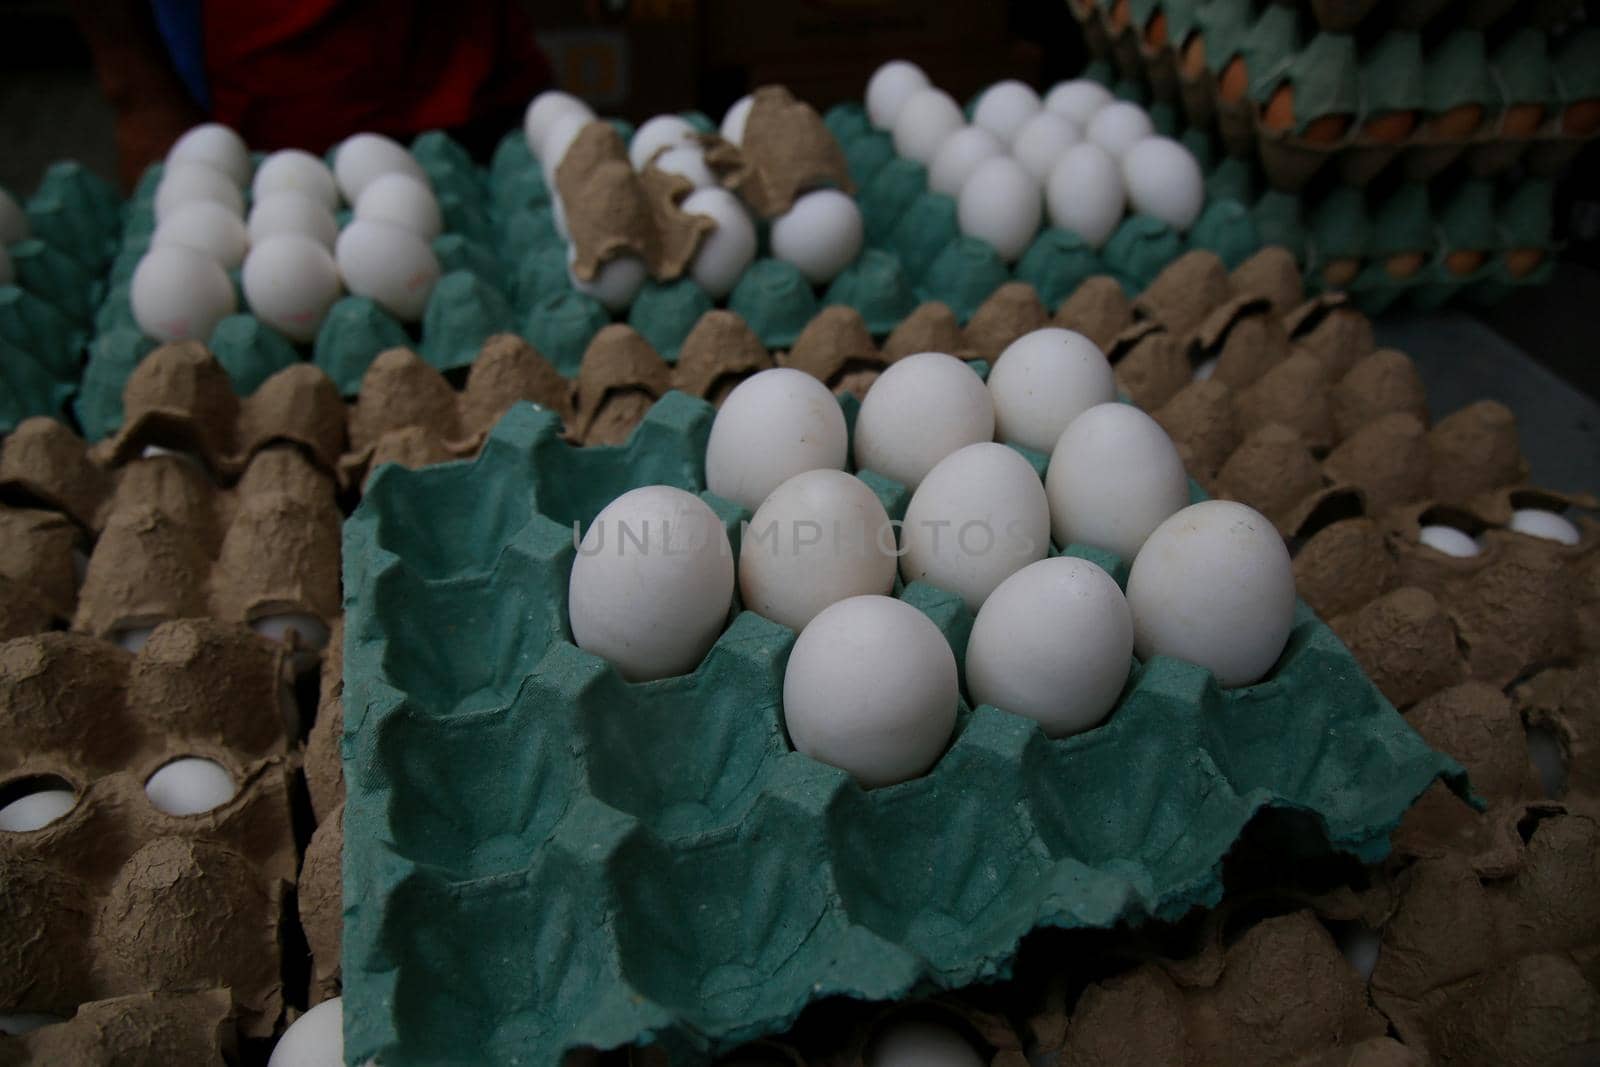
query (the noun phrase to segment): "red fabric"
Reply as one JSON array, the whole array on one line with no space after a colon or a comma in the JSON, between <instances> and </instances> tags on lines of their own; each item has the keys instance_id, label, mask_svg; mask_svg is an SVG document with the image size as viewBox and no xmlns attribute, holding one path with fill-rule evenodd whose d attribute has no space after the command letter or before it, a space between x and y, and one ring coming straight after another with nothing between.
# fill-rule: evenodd
<instances>
[{"instance_id":1,"label":"red fabric","mask_svg":"<svg viewBox=\"0 0 1600 1067\"><path fill-rule=\"evenodd\" d=\"M320 152L351 133L368 130L404 137L427 129L456 127L495 109L518 109L550 80L548 64L532 39L532 29L513 0L278 0L244 3L233 0L203 0L203 34L214 118L237 129L253 147L268 149L294 146Z\"/></svg>"}]
</instances>

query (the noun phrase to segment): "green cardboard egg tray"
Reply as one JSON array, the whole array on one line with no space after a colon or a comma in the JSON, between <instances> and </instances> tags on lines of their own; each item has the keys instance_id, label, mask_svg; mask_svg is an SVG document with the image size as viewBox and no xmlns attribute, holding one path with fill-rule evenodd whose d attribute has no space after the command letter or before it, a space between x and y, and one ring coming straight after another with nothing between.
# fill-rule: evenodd
<instances>
[{"instance_id":1,"label":"green cardboard egg tray","mask_svg":"<svg viewBox=\"0 0 1600 1067\"><path fill-rule=\"evenodd\" d=\"M1200 667L1165 659L1133 664L1124 697L1105 724L1071 739L1050 741L1026 718L963 703L952 745L926 777L865 793L844 773L789 750L779 700L792 630L740 611L694 674L633 685L569 641L564 602L575 528L628 488L664 483L702 494L727 524L736 550L741 509L704 492L703 453L714 412L704 401L669 392L623 446L576 449L561 442L555 416L525 403L503 417L477 459L416 470L381 467L345 531L345 1056L351 1064L559 1063L566 1049L658 1042L679 1062L697 1062L789 1024L810 1001L835 995L887 999L1003 977L1022 937L1036 927L1102 927L1177 916L1221 898L1220 861L1256 813L1272 808L1307 816L1306 848L1332 847L1373 862L1409 804L1440 775L1464 791L1461 768L1428 748L1372 686L1337 639L1302 603L1286 653L1266 681L1226 692ZM921 583L894 592L926 613L949 639L959 664L973 618L956 596ZM892 515L904 514L906 488L864 471ZM1126 566L1107 554L1070 545L1065 552L1090 558L1125 583Z\"/></svg>"},{"instance_id":2,"label":"green cardboard egg tray","mask_svg":"<svg viewBox=\"0 0 1600 1067\"><path fill-rule=\"evenodd\" d=\"M26 417L41 414L60 416L78 383L81 352L91 333L94 309L103 295L107 270L115 250L124 205L110 184L75 162L52 164L23 206L31 236L7 247L14 269L14 283L0 286L0 410L0 434L7 433Z\"/></svg>"}]
</instances>

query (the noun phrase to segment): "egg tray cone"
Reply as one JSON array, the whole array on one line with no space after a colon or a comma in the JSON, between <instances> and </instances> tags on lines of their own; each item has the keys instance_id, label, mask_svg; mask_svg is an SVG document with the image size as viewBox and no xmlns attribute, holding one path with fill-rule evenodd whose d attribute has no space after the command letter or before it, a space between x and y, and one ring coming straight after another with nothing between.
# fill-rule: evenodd
<instances>
[{"instance_id":1,"label":"egg tray cone","mask_svg":"<svg viewBox=\"0 0 1600 1067\"><path fill-rule=\"evenodd\" d=\"M1122 704L1105 726L1069 741L1049 742L1032 723L989 707L962 711L954 744L928 777L872 793L787 747L778 708L782 669L794 632L749 613L739 614L694 674L631 687L567 640L563 602L573 529L630 486L669 483L699 493L710 405L669 392L622 447L570 449L553 414L518 405L498 424L477 460L416 471L381 469L346 529L346 956L347 1056L399 1063L492 1060L517 1048L554 1063L565 1049L655 1039L687 1056L703 1056L786 1026L809 1001L832 993L879 999L1002 976L1020 938L1037 925L1101 927L1179 914L1219 898L1218 864L1250 817L1268 807L1311 813L1326 845L1376 860L1405 807L1441 774L1461 787L1458 767L1428 750L1363 677L1333 635L1302 606L1289 647L1270 679L1246 689L1222 692L1202 669L1162 659L1135 667ZM960 656L972 618L951 594L916 584L898 593L937 622ZM870 475L895 515L906 490ZM949 843L948 863L928 865L931 834ZM744 513L711 497L730 526ZM511 581L528 594L510 603L500 592ZM1086 553L1125 580L1118 560Z\"/></svg>"},{"instance_id":2,"label":"egg tray cone","mask_svg":"<svg viewBox=\"0 0 1600 1067\"><path fill-rule=\"evenodd\" d=\"M245 1036L269 1036L282 1010L280 929L288 888L294 884L298 855L290 823L293 711L286 654L281 647L235 627L203 620L183 620L159 626L137 656L79 634L52 633L0 643L0 719L15 742L0 755L0 776L8 790L33 782L65 782L78 795L72 811L40 830L0 835L0 862L7 870L8 905L0 922L0 952L7 958L2 999L11 1009L77 1017L67 1028L16 1040L0 1039L1 1046L94 1048L96 1018L153 1040L218 1041L233 1033L221 1021L231 1017ZM224 765L238 786L234 799L211 811L186 817L162 814L145 797L143 783L157 769L179 756L200 756ZM220 990L221 1005L202 995L191 1001L170 994L202 989Z\"/></svg>"}]
</instances>

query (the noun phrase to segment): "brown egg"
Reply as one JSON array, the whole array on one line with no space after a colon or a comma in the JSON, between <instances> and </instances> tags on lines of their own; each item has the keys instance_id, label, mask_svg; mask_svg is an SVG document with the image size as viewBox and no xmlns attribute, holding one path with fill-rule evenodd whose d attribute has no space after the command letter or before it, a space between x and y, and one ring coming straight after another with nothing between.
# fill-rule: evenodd
<instances>
[{"instance_id":1,"label":"brown egg","mask_svg":"<svg viewBox=\"0 0 1600 1067\"><path fill-rule=\"evenodd\" d=\"M1508 272L1513 278L1522 278L1529 274L1543 262L1546 254L1545 250L1537 248L1519 248L1510 250L1505 253L1505 260Z\"/></svg>"},{"instance_id":2,"label":"brown egg","mask_svg":"<svg viewBox=\"0 0 1600 1067\"><path fill-rule=\"evenodd\" d=\"M1364 133L1371 140L1388 144L1400 143L1409 138L1417 125L1417 115L1415 111L1403 110L1383 113L1368 119L1363 127Z\"/></svg>"},{"instance_id":3,"label":"brown egg","mask_svg":"<svg viewBox=\"0 0 1600 1067\"><path fill-rule=\"evenodd\" d=\"M1111 29L1114 33L1119 33L1130 24L1129 0L1114 0L1108 15L1108 22Z\"/></svg>"},{"instance_id":4,"label":"brown egg","mask_svg":"<svg viewBox=\"0 0 1600 1067\"><path fill-rule=\"evenodd\" d=\"M1479 270L1487 260L1487 253L1476 250L1458 250L1447 254L1445 261L1445 266L1450 273L1459 276L1467 276Z\"/></svg>"},{"instance_id":5,"label":"brown egg","mask_svg":"<svg viewBox=\"0 0 1600 1067\"><path fill-rule=\"evenodd\" d=\"M1190 36L1183 46L1182 53L1182 75L1186 80L1193 81L1203 76L1206 70L1206 48L1203 36L1197 33Z\"/></svg>"},{"instance_id":6,"label":"brown egg","mask_svg":"<svg viewBox=\"0 0 1600 1067\"><path fill-rule=\"evenodd\" d=\"M1339 289L1349 285L1357 276L1361 269L1361 259L1352 257L1333 259L1323 268L1322 275L1324 281L1329 287Z\"/></svg>"},{"instance_id":7,"label":"brown egg","mask_svg":"<svg viewBox=\"0 0 1600 1067\"><path fill-rule=\"evenodd\" d=\"M1248 72L1241 56L1235 56L1224 66L1219 82L1219 95L1224 101L1236 102L1244 98L1248 87Z\"/></svg>"},{"instance_id":8,"label":"brown egg","mask_svg":"<svg viewBox=\"0 0 1600 1067\"><path fill-rule=\"evenodd\" d=\"M1512 137L1527 137L1536 133L1544 121L1545 110L1542 104L1518 104L1510 107L1504 112L1501 123L1501 134Z\"/></svg>"},{"instance_id":9,"label":"brown egg","mask_svg":"<svg viewBox=\"0 0 1600 1067\"><path fill-rule=\"evenodd\" d=\"M1580 101L1569 106L1563 114L1562 123L1562 132L1569 136L1588 136L1600 129L1600 99Z\"/></svg>"},{"instance_id":10,"label":"brown egg","mask_svg":"<svg viewBox=\"0 0 1600 1067\"><path fill-rule=\"evenodd\" d=\"M1443 139L1460 139L1468 137L1478 128L1482 121L1484 110L1482 105L1473 103L1460 105L1429 119L1428 124L1429 131L1433 136Z\"/></svg>"},{"instance_id":11,"label":"brown egg","mask_svg":"<svg viewBox=\"0 0 1600 1067\"><path fill-rule=\"evenodd\" d=\"M1418 272L1426 261L1425 255L1420 252L1408 252L1390 256L1385 261L1385 270L1392 278L1399 279L1410 278Z\"/></svg>"},{"instance_id":12,"label":"brown egg","mask_svg":"<svg viewBox=\"0 0 1600 1067\"><path fill-rule=\"evenodd\" d=\"M1145 40L1148 46L1153 49L1160 48L1168 43L1167 18L1163 11L1157 10L1150 18L1145 29Z\"/></svg>"},{"instance_id":13,"label":"brown egg","mask_svg":"<svg viewBox=\"0 0 1600 1067\"><path fill-rule=\"evenodd\" d=\"M1294 90L1292 85L1285 83L1274 91L1263 114L1263 122L1270 129L1286 131L1295 129ZM1350 119L1346 115L1333 114L1319 117L1311 121L1299 135L1304 140L1315 143L1333 143L1342 139L1349 127Z\"/></svg>"}]
</instances>

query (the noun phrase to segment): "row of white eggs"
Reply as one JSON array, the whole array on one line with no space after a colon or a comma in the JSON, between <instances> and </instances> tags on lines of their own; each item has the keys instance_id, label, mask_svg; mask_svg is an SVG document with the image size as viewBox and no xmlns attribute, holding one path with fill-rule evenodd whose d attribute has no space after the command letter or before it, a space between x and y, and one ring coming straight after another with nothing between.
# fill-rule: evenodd
<instances>
[{"instance_id":1,"label":"row of white eggs","mask_svg":"<svg viewBox=\"0 0 1600 1067\"><path fill-rule=\"evenodd\" d=\"M1103 85L1083 79L1059 83L1043 98L1023 82L1008 79L988 88L976 101L970 126L953 97L931 85L925 73L913 63L897 59L881 66L867 83L866 106L871 124L892 132L896 153L927 166L930 189L957 199L959 225L964 233L986 240L1007 262L1017 259L1034 239L1045 212L1054 226L1075 233L1094 248L1106 242L1129 207L1186 231L1198 217L1204 204L1204 179L1195 157L1176 141L1156 135L1149 115L1135 104L1115 101Z\"/></svg>"},{"instance_id":2,"label":"row of white eggs","mask_svg":"<svg viewBox=\"0 0 1600 1067\"><path fill-rule=\"evenodd\" d=\"M388 138L372 133L356 134L337 148L333 170L312 154L292 149L272 153L253 172L245 143L227 127L211 123L188 131L172 148L153 201L157 225L148 250L135 270L129 298L141 330L161 341L206 338L219 321L236 310L235 292L226 271L242 267L241 283L248 306L257 317L298 343L312 341L333 303L346 291L369 297L403 321L419 321L441 270L430 243L443 229L440 209L424 171L408 151ZM353 206L353 220L341 231L334 217L342 199ZM252 208L246 221L242 187L251 184Z\"/></svg>"},{"instance_id":3,"label":"row of white eggs","mask_svg":"<svg viewBox=\"0 0 1600 1067\"><path fill-rule=\"evenodd\" d=\"M225 804L235 796L237 788L229 772L215 761L198 757L185 757L168 762L151 775L145 784L145 791L153 807L166 814L180 816L204 813ZM43 828L70 812L78 800L71 789L47 788L24 794L0 808L0 832L29 832Z\"/></svg>"},{"instance_id":4,"label":"row of white eggs","mask_svg":"<svg viewBox=\"0 0 1600 1067\"><path fill-rule=\"evenodd\" d=\"M650 166L685 177L695 188L679 205L685 213L711 218L717 227L707 236L689 265L689 276L714 299L724 299L755 258L759 247L756 226L748 209L736 195L720 186L707 163L698 130L678 115L657 115L640 125L628 143L629 161L637 171ZM768 238L773 257L793 264L812 285L826 285L857 257L863 244L863 221L854 199L835 189L818 189L800 195L790 210L771 221ZM529 149L544 169L559 232L570 241L554 175L580 131L597 117L587 104L571 95L553 89L534 98L525 113L524 132ZM634 255L622 255L606 262L592 281L571 277L575 288L596 298L615 313L627 309L647 279L645 264ZM746 96L729 108L719 129L722 138L739 145L754 98Z\"/></svg>"},{"instance_id":5,"label":"row of white eggs","mask_svg":"<svg viewBox=\"0 0 1600 1067\"><path fill-rule=\"evenodd\" d=\"M5 188L0 188L0 285L14 284L15 278L15 266L6 247L27 239L32 231L25 212Z\"/></svg>"},{"instance_id":6,"label":"row of white eggs","mask_svg":"<svg viewBox=\"0 0 1600 1067\"><path fill-rule=\"evenodd\" d=\"M964 663L971 697L1037 720L1051 737L1091 728L1110 712L1123 688L1132 656L1169 655L1205 666L1227 687L1254 683L1277 662L1292 626L1295 588L1287 550L1268 520L1241 504L1213 501L1187 507L1187 480L1174 445L1150 416L1117 401L1109 363L1087 337L1053 327L1024 336L1000 355L987 385L964 362L944 353L921 353L896 362L868 390L855 425L856 466L895 479L913 490L903 522L893 522L866 483L845 471L847 438L842 412L823 384L782 367L755 375L732 391L713 423L706 456L707 488L752 510L736 562L723 524L699 497L664 485L641 487L614 500L584 532L568 585L573 640L635 682L690 672L720 635L736 585L745 607L799 632L785 675L784 719L796 749L847 770L869 788L926 772L948 741L959 696L954 654L935 626L917 610L888 596L897 575L953 591L977 614ZM1133 562L1126 595L1099 566L1074 558L1046 558L1051 540L1108 549ZM1050 457L1044 482L1009 442L1045 452Z\"/></svg>"}]
</instances>

